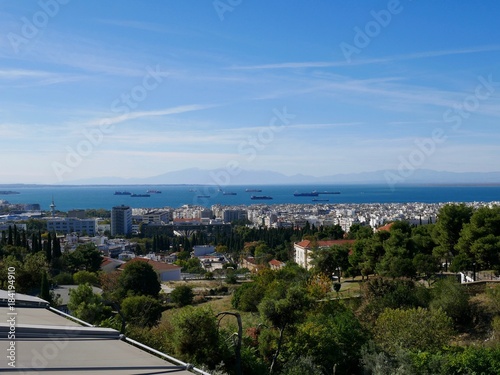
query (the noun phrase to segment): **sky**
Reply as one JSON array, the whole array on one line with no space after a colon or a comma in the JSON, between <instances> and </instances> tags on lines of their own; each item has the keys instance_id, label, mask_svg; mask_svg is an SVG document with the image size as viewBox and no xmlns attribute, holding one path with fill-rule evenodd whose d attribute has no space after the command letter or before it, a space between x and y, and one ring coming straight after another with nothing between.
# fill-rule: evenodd
<instances>
[{"instance_id":1,"label":"sky","mask_svg":"<svg viewBox=\"0 0 500 375\"><path fill-rule=\"evenodd\" d=\"M498 25L500 2L491 0L473 2L450 0L331 1L281 0L146 0L58 0L20 1L0 0L0 183L64 183L100 177L147 177L192 167L233 171L246 169L321 176L393 169L401 175L418 168L456 172L500 171L500 29Z\"/></svg>"}]
</instances>

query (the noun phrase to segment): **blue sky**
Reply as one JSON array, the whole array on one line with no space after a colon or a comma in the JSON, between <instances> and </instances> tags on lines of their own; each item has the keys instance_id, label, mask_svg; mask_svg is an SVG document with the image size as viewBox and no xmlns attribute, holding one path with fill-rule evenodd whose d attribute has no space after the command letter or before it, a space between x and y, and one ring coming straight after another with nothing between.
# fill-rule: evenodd
<instances>
[{"instance_id":1,"label":"blue sky","mask_svg":"<svg viewBox=\"0 0 500 375\"><path fill-rule=\"evenodd\" d=\"M57 183L97 177L146 177L191 167L210 169L221 168L266 169L290 175L299 173L317 176L408 167L453 171L500 171L499 99L500 95L500 3L496 1L335 1L261 0L157 1L66 0L0 1L0 135L0 183Z\"/></svg>"}]
</instances>

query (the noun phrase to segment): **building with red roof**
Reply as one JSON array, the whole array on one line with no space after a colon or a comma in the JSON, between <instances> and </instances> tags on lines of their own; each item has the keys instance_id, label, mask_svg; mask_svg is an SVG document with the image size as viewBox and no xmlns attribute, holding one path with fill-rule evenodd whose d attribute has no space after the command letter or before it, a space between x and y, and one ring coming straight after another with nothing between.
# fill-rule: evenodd
<instances>
[{"instance_id":1,"label":"building with red roof","mask_svg":"<svg viewBox=\"0 0 500 375\"><path fill-rule=\"evenodd\" d=\"M317 241L303 240L300 242L294 244L294 258L296 263L301 266L307 269L311 268L312 254L316 249L329 248L333 246L342 246L346 245L351 246L356 240L340 239L338 240L319 240Z\"/></svg>"}]
</instances>

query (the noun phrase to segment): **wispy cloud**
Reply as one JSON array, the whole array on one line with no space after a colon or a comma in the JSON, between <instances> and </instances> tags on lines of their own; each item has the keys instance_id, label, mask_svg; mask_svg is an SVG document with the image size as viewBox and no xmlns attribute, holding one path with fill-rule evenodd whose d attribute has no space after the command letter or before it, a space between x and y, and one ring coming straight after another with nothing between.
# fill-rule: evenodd
<instances>
[{"instance_id":1,"label":"wispy cloud","mask_svg":"<svg viewBox=\"0 0 500 375\"><path fill-rule=\"evenodd\" d=\"M387 63L405 60L411 60L444 56L464 54L479 53L483 52L496 51L500 50L500 46L494 45L496 46L482 46L460 49L436 51L427 51L401 55L395 55L386 57L367 59L360 59L349 62L345 60L337 61L321 61L299 62L287 62L268 64L241 66L235 66L229 67L229 69L236 70L254 70L277 69L291 69L314 68L339 67L346 66L352 66Z\"/></svg>"},{"instance_id":2,"label":"wispy cloud","mask_svg":"<svg viewBox=\"0 0 500 375\"><path fill-rule=\"evenodd\" d=\"M154 117L171 115L189 112L202 110L217 107L220 105L208 105L192 104L190 105L186 105L169 108L160 110L148 111L137 111L128 113L118 116L105 118L94 120L89 123L90 126L105 125L112 125L125 122L131 120L149 117Z\"/></svg>"}]
</instances>

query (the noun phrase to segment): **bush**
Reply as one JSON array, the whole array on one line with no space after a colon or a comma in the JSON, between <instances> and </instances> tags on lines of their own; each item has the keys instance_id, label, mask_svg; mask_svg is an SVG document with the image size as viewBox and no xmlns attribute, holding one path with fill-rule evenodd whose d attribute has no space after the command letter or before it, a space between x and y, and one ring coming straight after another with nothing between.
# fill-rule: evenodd
<instances>
[{"instance_id":1,"label":"bush","mask_svg":"<svg viewBox=\"0 0 500 375\"><path fill-rule=\"evenodd\" d=\"M170 295L171 301L177 305L179 307L187 306L188 305L192 304L194 296L194 295L193 291L191 287L186 285L180 285L173 290Z\"/></svg>"},{"instance_id":2,"label":"bush","mask_svg":"<svg viewBox=\"0 0 500 375\"><path fill-rule=\"evenodd\" d=\"M75 283L73 277L73 275L69 273L60 273L52 278L53 283L59 285L74 285Z\"/></svg>"},{"instance_id":3,"label":"bush","mask_svg":"<svg viewBox=\"0 0 500 375\"><path fill-rule=\"evenodd\" d=\"M257 306L261 301L264 295L265 289L259 284L254 282L250 283L244 283L234 292L231 303L234 308L241 311L252 312L257 312L258 310Z\"/></svg>"},{"instance_id":4,"label":"bush","mask_svg":"<svg viewBox=\"0 0 500 375\"><path fill-rule=\"evenodd\" d=\"M377 318L375 329L375 335L377 343L389 353L394 354L400 349L404 349L417 351L436 350L440 349L449 342L453 334L452 321L442 310L429 310L420 308L413 309L387 309Z\"/></svg>"},{"instance_id":5,"label":"bush","mask_svg":"<svg viewBox=\"0 0 500 375\"><path fill-rule=\"evenodd\" d=\"M77 285L84 284L86 283L92 285L99 285L99 278L97 274L93 272L85 271L87 270L82 270L77 272L73 275L73 279Z\"/></svg>"},{"instance_id":6,"label":"bush","mask_svg":"<svg viewBox=\"0 0 500 375\"><path fill-rule=\"evenodd\" d=\"M467 323L470 319L469 298L462 285L453 279L448 278L436 282L431 292L432 296L432 299L430 303L430 308L436 310L441 309L457 324L462 324Z\"/></svg>"},{"instance_id":7,"label":"bush","mask_svg":"<svg viewBox=\"0 0 500 375\"><path fill-rule=\"evenodd\" d=\"M123 300L121 306L121 310L126 320L126 322L136 326L142 327L146 326L149 327L156 325L160 319L162 315L163 308L160 302L151 296L131 296L133 297L128 297Z\"/></svg>"}]
</instances>

